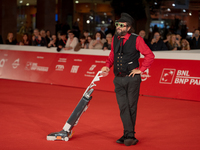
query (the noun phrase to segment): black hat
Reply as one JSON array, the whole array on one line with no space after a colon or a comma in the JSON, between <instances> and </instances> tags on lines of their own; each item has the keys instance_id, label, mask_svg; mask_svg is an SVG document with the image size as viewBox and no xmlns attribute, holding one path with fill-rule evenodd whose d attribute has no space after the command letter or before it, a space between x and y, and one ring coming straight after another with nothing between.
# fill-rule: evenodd
<instances>
[{"instance_id":1,"label":"black hat","mask_svg":"<svg viewBox=\"0 0 200 150\"><path fill-rule=\"evenodd\" d=\"M117 22L127 22L131 24L133 24L134 20L129 14L125 13L121 13L121 17L118 21L117 19Z\"/></svg>"}]
</instances>

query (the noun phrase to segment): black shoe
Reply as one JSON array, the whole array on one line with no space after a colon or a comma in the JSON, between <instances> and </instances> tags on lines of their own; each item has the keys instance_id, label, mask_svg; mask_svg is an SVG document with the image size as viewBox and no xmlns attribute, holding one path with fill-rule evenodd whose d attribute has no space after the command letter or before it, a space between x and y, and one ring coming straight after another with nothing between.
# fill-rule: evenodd
<instances>
[{"instance_id":1,"label":"black shoe","mask_svg":"<svg viewBox=\"0 0 200 150\"><path fill-rule=\"evenodd\" d=\"M124 139L124 143L126 146L135 145L139 142L138 141L136 138L126 138L128 139Z\"/></svg>"},{"instance_id":2,"label":"black shoe","mask_svg":"<svg viewBox=\"0 0 200 150\"><path fill-rule=\"evenodd\" d=\"M121 138L116 141L116 142L120 144L124 144L125 137L123 135Z\"/></svg>"}]
</instances>

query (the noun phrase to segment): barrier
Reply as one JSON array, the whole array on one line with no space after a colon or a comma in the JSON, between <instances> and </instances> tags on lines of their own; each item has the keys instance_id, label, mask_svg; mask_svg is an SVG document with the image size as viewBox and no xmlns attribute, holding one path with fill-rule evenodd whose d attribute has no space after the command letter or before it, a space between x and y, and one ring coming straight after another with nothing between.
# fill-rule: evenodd
<instances>
[{"instance_id":1,"label":"barrier","mask_svg":"<svg viewBox=\"0 0 200 150\"><path fill-rule=\"evenodd\" d=\"M64 85L77 87L86 88L96 74L105 64L105 62L110 51L96 50L90 50L82 49L77 52L72 51L74 50L57 52L56 48L52 48L29 46L22 46L0 45L0 78L44 83ZM179 99L192 100L200 101L198 93L200 85L200 70L197 68L200 64L200 50L192 50L190 51L159 51L154 52L155 56L155 60L150 69L147 69L142 75L142 80L140 94L144 95L164 97ZM107 77L101 79L96 89L108 91L114 91L113 79L114 77L112 70ZM140 63L142 63L143 59L141 56Z\"/></svg>"}]
</instances>

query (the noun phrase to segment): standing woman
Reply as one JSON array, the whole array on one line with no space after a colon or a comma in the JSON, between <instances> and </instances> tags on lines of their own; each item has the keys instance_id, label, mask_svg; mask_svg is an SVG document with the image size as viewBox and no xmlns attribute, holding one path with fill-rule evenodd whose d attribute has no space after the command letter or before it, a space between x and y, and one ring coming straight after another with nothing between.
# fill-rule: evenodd
<instances>
[{"instance_id":1,"label":"standing woman","mask_svg":"<svg viewBox=\"0 0 200 150\"><path fill-rule=\"evenodd\" d=\"M9 32L11 33L8 33L6 41L6 44L13 45L17 45L17 41L18 40L14 39L13 33Z\"/></svg>"},{"instance_id":2,"label":"standing woman","mask_svg":"<svg viewBox=\"0 0 200 150\"><path fill-rule=\"evenodd\" d=\"M96 32L95 36L95 40L92 40L89 45L89 49L102 49L103 48L103 44L107 41L104 39L102 39L101 32L97 31L99 32Z\"/></svg>"}]
</instances>

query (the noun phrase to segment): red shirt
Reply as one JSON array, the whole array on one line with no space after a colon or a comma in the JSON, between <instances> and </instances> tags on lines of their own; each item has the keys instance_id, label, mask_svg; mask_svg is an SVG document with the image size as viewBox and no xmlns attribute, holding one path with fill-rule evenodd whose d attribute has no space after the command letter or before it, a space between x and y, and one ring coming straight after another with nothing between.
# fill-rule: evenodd
<instances>
[{"instance_id":1,"label":"red shirt","mask_svg":"<svg viewBox=\"0 0 200 150\"><path fill-rule=\"evenodd\" d=\"M138 69L143 72L148 68L149 68L154 60L155 55L153 53L148 46L147 46L142 37L138 36L136 39L136 48L143 56L144 54L144 59L140 68ZM106 66L110 68L111 68L114 62L114 50L113 45L114 37L113 35L111 47L111 51L106 61ZM127 33L124 37L123 42L123 46L125 43L129 38L131 34Z\"/></svg>"}]
</instances>

